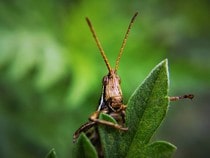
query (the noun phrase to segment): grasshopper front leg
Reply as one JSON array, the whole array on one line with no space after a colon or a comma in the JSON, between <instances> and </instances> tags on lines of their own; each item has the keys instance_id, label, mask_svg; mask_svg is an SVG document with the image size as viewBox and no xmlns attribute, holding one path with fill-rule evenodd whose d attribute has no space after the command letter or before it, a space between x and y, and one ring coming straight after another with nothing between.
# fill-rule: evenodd
<instances>
[{"instance_id":1,"label":"grasshopper front leg","mask_svg":"<svg viewBox=\"0 0 210 158\"><path fill-rule=\"evenodd\" d=\"M123 127L118 124L113 123L105 120L102 120L98 118L100 113L100 111L98 111L94 112L90 117L89 120L94 122L100 124L112 127L113 128L118 129L123 131L127 131L129 129L127 127Z\"/></svg>"}]
</instances>

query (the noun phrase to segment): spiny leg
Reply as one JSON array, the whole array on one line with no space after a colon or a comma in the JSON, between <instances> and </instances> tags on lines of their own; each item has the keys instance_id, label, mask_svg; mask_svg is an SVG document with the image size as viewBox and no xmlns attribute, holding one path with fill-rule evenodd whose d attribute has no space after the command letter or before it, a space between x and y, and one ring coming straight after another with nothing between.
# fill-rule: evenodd
<instances>
[{"instance_id":1,"label":"spiny leg","mask_svg":"<svg viewBox=\"0 0 210 158\"><path fill-rule=\"evenodd\" d=\"M169 97L170 102L171 101L176 101L182 99L191 99L191 101L194 97L194 95L192 94L188 94L186 95L181 96L177 96Z\"/></svg>"},{"instance_id":2,"label":"spiny leg","mask_svg":"<svg viewBox=\"0 0 210 158\"><path fill-rule=\"evenodd\" d=\"M93 121L89 122L88 122L84 124L74 133L73 138L73 143L75 143L77 139L81 133L81 132L85 132L86 131L92 127L97 123L95 122L91 122Z\"/></svg>"}]
</instances>

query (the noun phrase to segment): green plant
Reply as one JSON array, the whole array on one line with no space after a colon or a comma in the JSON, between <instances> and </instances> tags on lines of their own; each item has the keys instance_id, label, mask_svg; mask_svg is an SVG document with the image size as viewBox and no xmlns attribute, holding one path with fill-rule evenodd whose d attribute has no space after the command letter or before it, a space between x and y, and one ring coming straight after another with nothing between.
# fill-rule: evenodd
<instances>
[{"instance_id":1,"label":"green plant","mask_svg":"<svg viewBox=\"0 0 210 158\"><path fill-rule=\"evenodd\" d=\"M168 69L167 60L165 60L157 65L154 69L145 80L137 89L134 93L129 100L128 105L126 112L126 126L129 127L128 132L121 132L117 130L103 125L99 125L99 129L100 137L104 151L105 157L110 158L126 157L127 158L139 157L144 158L150 157L161 158L166 158L171 157L173 153L176 149L176 147L168 142L162 141L150 142L151 138L157 129L160 125L166 114L168 107L169 102L168 95ZM75 146L73 154L74 157L83 157L92 158L97 157L96 150L84 133L79 138ZM116 121L108 115L100 114L100 119L108 120L114 122Z\"/></svg>"},{"instance_id":2,"label":"green plant","mask_svg":"<svg viewBox=\"0 0 210 158\"><path fill-rule=\"evenodd\" d=\"M54 148L50 150L46 157L47 158L57 158L56 153Z\"/></svg>"}]
</instances>

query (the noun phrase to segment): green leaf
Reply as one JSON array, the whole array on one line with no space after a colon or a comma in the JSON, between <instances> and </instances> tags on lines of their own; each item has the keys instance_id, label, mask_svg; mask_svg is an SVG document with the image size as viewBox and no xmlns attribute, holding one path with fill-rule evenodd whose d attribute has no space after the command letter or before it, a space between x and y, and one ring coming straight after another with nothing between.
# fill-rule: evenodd
<instances>
[{"instance_id":1,"label":"green leaf","mask_svg":"<svg viewBox=\"0 0 210 158\"><path fill-rule=\"evenodd\" d=\"M157 141L153 143L148 145L146 148L146 155L147 153L146 157L159 158L167 158L172 157L173 153L176 151L176 147L174 145L164 141Z\"/></svg>"},{"instance_id":2,"label":"green leaf","mask_svg":"<svg viewBox=\"0 0 210 158\"><path fill-rule=\"evenodd\" d=\"M94 147L91 143L87 136L83 133L79 136L79 137L77 142L74 147L73 152L73 157L76 158L95 158L99 157L97 155L97 153Z\"/></svg>"},{"instance_id":3,"label":"green leaf","mask_svg":"<svg viewBox=\"0 0 210 158\"><path fill-rule=\"evenodd\" d=\"M54 148L50 150L46 157L47 158L57 158L56 153Z\"/></svg>"},{"instance_id":4,"label":"green leaf","mask_svg":"<svg viewBox=\"0 0 210 158\"><path fill-rule=\"evenodd\" d=\"M175 150L175 147L168 143L156 143L148 145L151 138L157 129L160 125L166 114L168 107L169 100L168 99L168 69L167 60L165 60L156 66L145 80L137 89L131 97L128 103L128 106L126 112L126 126L130 129L126 132L119 131L110 127L100 126L99 129L101 139L104 149L105 157L110 158L125 157L132 158L137 156L140 157L146 157L152 154L161 157L161 155L166 157L170 157ZM109 116L101 115L101 119L108 119ZM156 154L153 152L157 152Z\"/></svg>"},{"instance_id":5,"label":"green leaf","mask_svg":"<svg viewBox=\"0 0 210 158\"><path fill-rule=\"evenodd\" d=\"M116 143L116 139L119 135L119 132L121 131L108 127L109 126L99 125L99 132L101 143L103 144L104 150L104 155L106 155L106 157L114 157L112 156L119 152L118 151L118 149L117 145L119 144ZM117 123L115 119L109 115L101 113L99 119L105 120L108 121L115 123ZM114 145L116 146L113 146ZM113 152L110 152L111 151Z\"/></svg>"},{"instance_id":6,"label":"green leaf","mask_svg":"<svg viewBox=\"0 0 210 158\"><path fill-rule=\"evenodd\" d=\"M145 147L149 142L154 133L160 125L167 112L169 100L168 99L168 69L167 60L164 61L157 65L138 89L134 93L129 101L127 110L126 111L126 122L129 127L129 131L125 134L123 140L126 145L124 151L129 151L126 157L132 157L141 154Z\"/></svg>"}]
</instances>

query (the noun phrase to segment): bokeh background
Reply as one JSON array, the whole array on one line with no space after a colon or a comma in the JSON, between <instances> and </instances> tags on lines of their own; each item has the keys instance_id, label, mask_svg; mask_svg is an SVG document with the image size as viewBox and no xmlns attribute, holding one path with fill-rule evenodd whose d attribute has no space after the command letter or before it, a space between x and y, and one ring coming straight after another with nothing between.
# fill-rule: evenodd
<instances>
[{"instance_id":1,"label":"bokeh background","mask_svg":"<svg viewBox=\"0 0 210 158\"><path fill-rule=\"evenodd\" d=\"M95 0L91 1L79 0L24 0L20 1L10 0L0 0L0 6L0 158L43 158L51 148L55 148L59 158L71 157L71 152L73 147L72 138L73 133L81 124L85 122L91 113L96 109L101 91L101 81L107 70L94 41L85 20L86 15L90 18L111 64L114 65L125 32L132 16L137 10L139 14L129 36L120 64L118 72L122 80L122 87L125 102L127 102L130 96L136 88L144 79L156 64L167 57L169 61L170 81L170 95L180 95L192 92L196 96L192 101L186 100L171 103L166 119L154 137L155 140L166 140L176 145L178 149L173 157L180 158L189 157L193 158L210 156L210 124L209 120L210 110L209 100L210 96L210 23L209 19L210 11L210 0L179 0L175 1L159 0L134 0L130 1L112 0L101 1Z\"/></svg>"}]
</instances>

